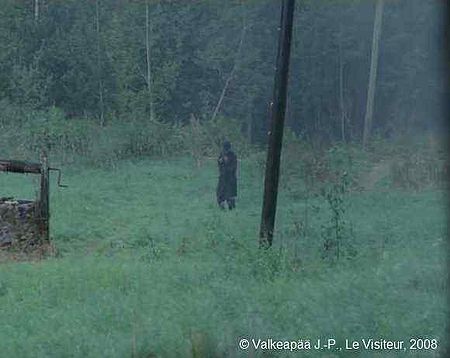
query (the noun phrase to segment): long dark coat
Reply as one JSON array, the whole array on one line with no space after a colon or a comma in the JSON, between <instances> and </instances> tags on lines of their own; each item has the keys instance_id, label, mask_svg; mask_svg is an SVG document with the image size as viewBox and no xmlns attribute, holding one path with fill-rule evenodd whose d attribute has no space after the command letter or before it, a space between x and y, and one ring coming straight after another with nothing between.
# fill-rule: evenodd
<instances>
[{"instance_id":1,"label":"long dark coat","mask_svg":"<svg viewBox=\"0 0 450 358\"><path fill-rule=\"evenodd\" d=\"M217 200L219 204L224 201L231 199L237 196L237 179L236 175L237 167L237 158L234 152L230 150L230 151L221 153L218 159L219 179L217 189Z\"/></svg>"}]
</instances>

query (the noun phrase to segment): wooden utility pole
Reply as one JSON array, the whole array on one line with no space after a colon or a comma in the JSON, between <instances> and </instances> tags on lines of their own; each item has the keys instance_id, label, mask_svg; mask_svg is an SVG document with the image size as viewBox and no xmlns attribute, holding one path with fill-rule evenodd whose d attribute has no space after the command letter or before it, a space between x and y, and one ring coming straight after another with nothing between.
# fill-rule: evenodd
<instances>
[{"instance_id":1,"label":"wooden utility pole","mask_svg":"<svg viewBox=\"0 0 450 358\"><path fill-rule=\"evenodd\" d=\"M270 130L268 133L268 147L266 167L262 216L260 231L260 246L266 248L270 247L272 243L275 220L278 189L280 162L284 124L286 105L291 44L295 0L283 0L282 2L278 49L273 97L273 103L271 117Z\"/></svg>"},{"instance_id":2,"label":"wooden utility pole","mask_svg":"<svg viewBox=\"0 0 450 358\"><path fill-rule=\"evenodd\" d=\"M371 60L369 80L366 107L366 111L364 121L363 143L363 147L366 148L370 135L372 124L373 111L375 95L376 84L378 63L379 43L381 35L382 23L384 0L377 0L375 14L373 33L372 44Z\"/></svg>"}]
</instances>

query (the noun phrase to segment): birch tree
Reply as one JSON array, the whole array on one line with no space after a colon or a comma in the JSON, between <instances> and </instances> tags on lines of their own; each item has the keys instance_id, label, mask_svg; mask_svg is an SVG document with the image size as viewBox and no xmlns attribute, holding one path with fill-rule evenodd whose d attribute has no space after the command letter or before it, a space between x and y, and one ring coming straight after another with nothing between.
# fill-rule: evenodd
<instances>
[{"instance_id":1,"label":"birch tree","mask_svg":"<svg viewBox=\"0 0 450 358\"><path fill-rule=\"evenodd\" d=\"M150 27L149 4L149 0L147 0L146 3L146 60L147 70L146 81L147 85L149 102L150 110L150 120L154 120L153 92L152 91L152 79L150 49L151 51L150 40L150 31L151 31Z\"/></svg>"},{"instance_id":2,"label":"birch tree","mask_svg":"<svg viewBox=\"0 0 450 358\"><path fill-rule=\"evenodd\" d=\"M345 117L346 119L344 104L344 76L343 71L344 63L343 59L342 42L342 24L340 24L338 44L338 48L339 54L338 53L339 61L339 100L340 114L341 134L341 138L342 142L346 142L345 131Z\"/></svg>"},{"instance_id":3,"label":"birch tree","mask_svg":"<svg viewBox=\"0 0 450 358\"><path fill-rule=\"evenodd\" d=\"M35 22L38 22L39 18L39 0L34 0L34 16Z\"/></svg>"},{"instance_id":4,"label":"birch tree","mask_svg":"<svg viewBox=\"0 0 450 358\"><path fill-rule=\"evenodd\" d=\"M369 139L372 125L373 113L377 75L379 47L379 43L381 35L384 0L377 0L375 14L372 43L371 61L369 79L367 98L366 105L366 109L364 121L363 144L364 149L366 147Z\"/></svg>"},{"instance_id":5,"label":"birch tree","mask_svg":"<svg viewBox=\"0 0 450 358\"><path fill-rule=\"evenodd\" d=\"M101 53L101 49L100 26L100 21L99 17L100 15L99 4L99 0L96 0L96 21L97 43L97 60L98 82L99 101L100 117L100 122L103 127L104 123L104 98L103 94L104 90L103 87L102 70Z\"/></svg>"}]
</instances>

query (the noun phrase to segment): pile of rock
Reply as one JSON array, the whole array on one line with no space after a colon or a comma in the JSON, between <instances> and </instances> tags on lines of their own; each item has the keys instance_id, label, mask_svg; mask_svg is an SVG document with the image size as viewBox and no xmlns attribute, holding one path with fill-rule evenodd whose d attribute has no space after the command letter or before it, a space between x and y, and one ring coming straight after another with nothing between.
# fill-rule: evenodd
<instances>
[{"instance_id":1,"label":"pile of rock","mask_svg":"<svg viewBox=\"0 0 450 358\"><path fill-rule=\"evenodd\" d=\"M39 220L36 201L26 200L15 200L11 198L0 198L0 248L12 248L22 250L26 250L42 242L39 236Z\"/></svg>"}]
</instances>

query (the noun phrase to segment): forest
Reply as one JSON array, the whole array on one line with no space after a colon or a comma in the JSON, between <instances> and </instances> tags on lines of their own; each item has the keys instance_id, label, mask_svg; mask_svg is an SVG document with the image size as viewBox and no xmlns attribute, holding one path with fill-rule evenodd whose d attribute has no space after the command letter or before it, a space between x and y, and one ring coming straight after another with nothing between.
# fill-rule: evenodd
<instances>
[{"instance_id":1,"label":"forest","mask_svg":"<svg viewBox=\"0 0 450 358\"><path fill-rule=\"evenodd\" d=\"M0 0L0 357L195 357L446 357L450 351L449 330L448 246L449 110L447 3L439 0L295 0L277 208L273 246L265 250L258 245L268 144L275 92L281 9L286 0ZM223 142L229 143L237 158L237 196L234 210L221 210L216 198ZM38 208L43 204L43 177L48 195L48 238L40 242ZM387 348L382 341L403 342L402 349ZM288 349L269 348L272 340L288 345ZM318 341L335 343L314 349ZM358 348L348 349L348 342L358 342Z\"/></svg>"},{"instance_id":2,"label":"forest","mask_svg":"<svg viewBox=\"0 0 450 358\"><path fill-rule=\"evenodd\" d=\"M49 111L62 119L78 120L85 119L103 127L117 121L123 123L146 121L150 118L172 125L185 125L193 117L202 122L222 117L233 119L238 130L252 143L264 143L264 133L267 128L269 104L271 99L276 50L279 6L278 1L205 1L201 2L101 0L96 1L2 0L1 19L0 95L3 127L31 116L30 121L53 117L46 115ZM334 141L361 142L366 104L374 20L374 6L372 1L298 1L294 29L287 117L288 126L302 138L330 143ZM432 0L387 1L383 13L373 131L376 135L389 138L403 134L430 131L440 132L445 124L442 113L447 88L443 74L446 63L443 56L445 17L444 2Z\"/></svg>"}]
</instances>

